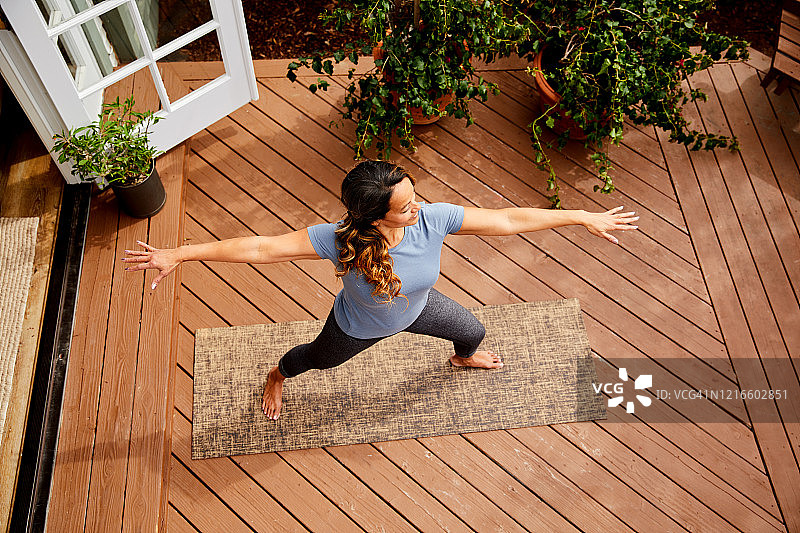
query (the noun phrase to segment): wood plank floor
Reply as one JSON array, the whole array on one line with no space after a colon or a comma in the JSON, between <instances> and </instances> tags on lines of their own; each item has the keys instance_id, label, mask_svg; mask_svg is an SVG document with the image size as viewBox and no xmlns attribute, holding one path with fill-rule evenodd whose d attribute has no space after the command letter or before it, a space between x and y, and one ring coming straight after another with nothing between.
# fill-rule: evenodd
<instances>
[{"instance_id":1,"label":"wood plank floor","mask_svg":"<svg viewBox=\"0 0 800 533\"><path fill-rule=\"evenodd\" d=\"M601 421L193 461L190 456L194 333L197 328L325 318L339 286L329 263L311 260L275 265L184 264L180 273L177 363L174 370L174 408L161 427L171 431L171 454L163 466L169 501L158 520L174 531L800 531L800 471L798 467L800 292L800 125L796 87L778 96L758 86L769 62L756 53L748 64L719 65L688 82L710 94L708 102L687 108L687 116L702 129L739 135L742 153L700 153L667 143L662 132L628 125L624 143L611 151L617 190L609 196L593 193L592 165L582 147L573 145L553 156L567 208L599 210L624 205L640 213L640 231L623 235L617 247L573 227L509 237L451 236L445 241L437 289L466 306L579 297L601 382L616 382L620 366L632 375L653 374L653 390L785 389L788 401L729 398L660 398L630 414L622 407L608 408L608 420ZM334 75L329 92L308 92L316 76L289 83L282 62L258 61L256 67L260 98L194 136L188 161L183 236L190 243L257 234L278 234L341 217L338 193L342 177L352 165L353 124L328 127L338 116L346 78ZM482 74L501 85L502 95L472 104L475 126L448 119L418 129L418 151L394 156L416 179L421 200L485 207L545 206L543 173L533 163L528 129L538 98L521 66L512 62ZM111 489L117 447L133 441L110 426L98 429L97 443L107 447L108 460L96 467L98 493L88 500L86 486L70 497L66 474L50 505L66 515L109 502L108 516L135 508L137 486L131 485L123 503ZM72 427L88 431L97 412L117 412L130 428L131 402L98 404L98 363L87 359L80 371L93 381L91 410L75 399ZM195 88L222 73L218 64L186 64L174 68L186 84ZM111 294L129 290L115 285L86 289L97 309L118 309ZM104 332L87 329L75 349L87 353L109 343ZM135 227L117 229L116 219L94 224L96 233L119 231L118 240L133 243ZM77 448L61 459L73 471L92 449ZM95 530L103 524L80 519L54 531ZM133 373L134 363L120 361L120 372ZM87 484L94 476L75 470ZM102 258L86 255L91 265Z\"/></svg>"}]
</instances>

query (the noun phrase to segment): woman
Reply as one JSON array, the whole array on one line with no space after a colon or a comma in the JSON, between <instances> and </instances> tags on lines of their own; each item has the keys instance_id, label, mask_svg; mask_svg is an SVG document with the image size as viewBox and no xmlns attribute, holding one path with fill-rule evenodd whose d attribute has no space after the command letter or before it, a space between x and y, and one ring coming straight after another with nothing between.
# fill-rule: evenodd
<instances>
[{"instance_id":1,"label":"woman","mask_svg":"<svg viewBox=\"0 0 800 533\"><path fill-rule=\"evenodd\" d=\"M622 207L599 213L528 208L488 209L458 206L444 203L424 204L416 201L413 178L399 166L384 161L363 161L347 174L342 184L342 201L348 212L338 223L316 225L283 235L246 237L168 249L157 249L139 241L145 251L125 251L130 255L122 260L134 264L125 270L158 269L152 289L181 262L190 260L265 263L310 259L330 259L336 267L336 276L342 278L343 286L319 336L313 342L291 348L269 372L263 395L262 410L271 419L278 419L281 410L283 381L312 368L321 369L337 366L384 338L402 331L431 335L452 341L456 352L450 359L452 365L491 369L503 366L500 355L478 348L486 332L479 321L463 307L432 288L438 277L441 250L446 234L509 235L581 223L591 233L617 243L611 231L637 229L631 223L639 219L634 213L621 213Z\"/></svg>"}]
</instances>

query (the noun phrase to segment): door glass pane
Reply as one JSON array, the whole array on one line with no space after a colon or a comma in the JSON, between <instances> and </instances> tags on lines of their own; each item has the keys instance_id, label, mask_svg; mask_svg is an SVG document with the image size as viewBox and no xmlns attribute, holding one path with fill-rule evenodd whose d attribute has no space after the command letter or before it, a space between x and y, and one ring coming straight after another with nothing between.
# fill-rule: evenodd
<instances>
[{"instance_id":1,"label":"door glass pane","mask_svg":"<svg viewBox=\"0 0 800 533\"><path fill-rule=\"evenodd\" d=\"M36 0L36 1L49 28L53 28L57 25L70 19L74 16L95 6L103 2L100 0Z\"/></svg>"},{"instance_id":2,"label":"door glass pane","mask_svg":"<svg viewBox=\"0 0 800 533\"><path fill-rule=\"evenodd\" d=\"M123 5L83 24L60 34L57 38L57 44L71 73L79 91L90 86L109 74L115 69L143 56L143 51L135 32L129 11Z\"/></svg>"},{"instance_id":3,"label":"door glass pane","mask_svg":"<svg viewBox=\"0 0 800 533\"><path fill-rule=\"evenodd\" d=\"M102 90L89 96L83 100L84 106L94 119L100 111L100 102L112 102L118 97L122 103L126 98L133 96L135 100L134 110L139 111L145 111L150 110L154 112L158 111L162 108L149 67L145 67Z\"/></svg>"},{"instance_id":4,"label":"door glass pane","mask_svg":"<svg viewBox=\"0 0 800 533\"><path fill-rule=\"evenodd\" d=\"M136 4L141 15L151 46L156 48L165 44L213 19L211 8L209 0L136 0Z\"/></svg>"},{"instance_id":5,"label":"door glass pane","mask_svg":"<svg viewBox=\"0 0 800 533\"><path fill-rule=\"evenodd\" d=\"M176 51L157 62L160 72L165 67L169 70L169 62L196 62L193 58L201 54L205 61L213 61L222 62L222 58L217 31L213 31L190 43L186 47ZM224 73L224 65L206 65L202 63L198 63L192 76L198 79L188 79L175 83L170 83L168 74L164 76L164 82L170 102L174 102ZM181 77L186 77L186 73L181 72Z\"/></svg>"}]
</instances>

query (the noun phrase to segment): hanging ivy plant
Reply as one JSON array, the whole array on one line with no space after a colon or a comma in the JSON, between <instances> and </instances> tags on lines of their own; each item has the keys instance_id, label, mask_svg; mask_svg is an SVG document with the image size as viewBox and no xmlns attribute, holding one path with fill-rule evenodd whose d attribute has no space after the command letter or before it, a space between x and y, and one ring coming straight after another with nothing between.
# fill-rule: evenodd
<instances>
[{"instance_id":1,"label":"hanging ivy plant","mask_svg":"<svg viewBox=\"0 0 800 533\"><path fill-rule=\"evenodd\" d=\"M417 116L451 116L465 120L468 126L474 122L467 103L474 98L485 101L490 93L497 93L498 87L478 75L472 62L473 57L488 62L515 52L517 43L527 38L527 26L514 19L511 4L503 1L452 0L403 2L355 0L322 16L325 21L340 30L356 21L369 38L348 44L328 56L321 53L297 59L288 65L288 79L295 81L300 68L308 68L319 74L333 74L335 64L348 60L354 64L359 62L359 54L372 54L376 47L374 68L358 76L352 68L349 72L342 118L356 121L356 140L353 146L356 158L362 157L365 149L374 147L382 158L389 158L393 147L393 134L404 148L413 149L414 139L412 127L417 121L411 111L419 109ZM328 89L329 85L323 78L308 87L312 92Z\"/></svg>"}]
</instances>

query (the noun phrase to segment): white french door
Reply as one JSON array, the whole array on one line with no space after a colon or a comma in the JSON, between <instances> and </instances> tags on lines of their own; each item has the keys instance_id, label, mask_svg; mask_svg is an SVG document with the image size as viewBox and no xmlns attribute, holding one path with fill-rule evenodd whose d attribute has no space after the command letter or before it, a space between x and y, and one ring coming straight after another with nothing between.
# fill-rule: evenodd
<instances>
[{"instance_id":1,"label":"white french door","mask_svg":"<svg viewBox=\"0 0 800 533\"><path fill-rule=\"evenodd\" d=\"M137 89L158 95L159 109L151 109L164 119L152 127L151 141L161 150L167 150L258 96L256 84L240 0L0 0L0 4L39 81L31 78L29 69L13 67L21 60L9 60L21 86L35 105L39 95L32 87L37 84L49 98L62 126L68 128L85 125L96 119L102 103L104 91L136 74L137 83L132 92L135 100ZM162 64L181 59L185 49L199 43L224 63L224 74L204 85L189 91L177 91L166 85L160 71ZM50 127L38 133L49 149L53 144L45 138L58 130L52 117L38 117L39 122L50 122ZM73 183L77 180L60 166L68 182ZM21 102L29 115L37 111L27 109L22 97Z\"/></svg>"}]
</instances>

